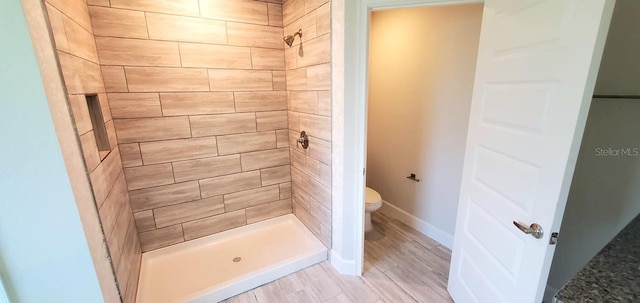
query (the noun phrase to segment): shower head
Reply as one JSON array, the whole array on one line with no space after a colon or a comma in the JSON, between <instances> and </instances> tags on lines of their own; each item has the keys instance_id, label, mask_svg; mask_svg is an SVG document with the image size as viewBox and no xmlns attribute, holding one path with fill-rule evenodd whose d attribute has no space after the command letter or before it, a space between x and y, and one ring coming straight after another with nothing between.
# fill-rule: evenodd
<instances>
[{"instance_id":1,"label":"shower head","mask_svg":"<svg viewBox=\"0 0 640 303\"><path fill-rule=\"evenodd\" d=\"M283 37L283 39L288 46L291 47L295 39L296 34L297 35L301 37L302 37L302 29L298 29L300 30L293 35L287 35Z\"/></svg>"}]
</instances>

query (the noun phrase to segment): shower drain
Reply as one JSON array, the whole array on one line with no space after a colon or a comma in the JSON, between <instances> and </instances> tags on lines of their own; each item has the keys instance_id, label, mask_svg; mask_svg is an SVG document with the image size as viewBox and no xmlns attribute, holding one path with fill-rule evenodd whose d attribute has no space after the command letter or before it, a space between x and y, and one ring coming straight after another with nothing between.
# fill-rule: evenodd
<instances>
[{"instance_id":1,"label":"shower drain","mask_svg":"<svg viewBox=\"0 0 640 303\"><path fill-rule=\"evenodd\" d=\"M235 257L233 260L234 263L240 262L241 261L241 257Z\"/></svg>"}]
</instances>

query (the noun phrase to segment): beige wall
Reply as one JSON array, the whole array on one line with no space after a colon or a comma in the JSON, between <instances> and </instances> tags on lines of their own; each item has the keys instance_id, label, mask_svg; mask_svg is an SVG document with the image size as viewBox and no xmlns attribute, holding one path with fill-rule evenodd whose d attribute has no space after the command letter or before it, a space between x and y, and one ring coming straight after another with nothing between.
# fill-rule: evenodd
<instances>
[{"instance_id":1,"label":"beige wall","mask_svg":"<svg viewBox=\"0 0 640 303\"><path fill-rule=\"evenodd\" d=\"M283 6L284 34L293 34L302 28L303 32L302 40L297 37L292 47L285 46L286 75L288 105L289 133L293 203L294 213L327 247L331 247L331 81L330 58L331 54L330 15L330 3L326 0L285 0ZM306 131L309 136L310 144L307 151L295 145L301 131Z\"/></svg>"},{"instance_id":2,"label":"beige wall","mask_svg":"<svg viewBox=\"0 0 640 303\"><path fill-rule=\"evenodd\" d=\"M121 149L127 184L143 251L147 251L197 238L291 212L290 168L287 128L287 106L282 21L282 5L273 1L258 1L186 0L177 2L163 1L94 1L88 6L96 37L97 49Z\"/></svg>"},{"instance_id":3,"label":"beige wall","mask_svg":"<svg viewBox=\"0 0 640 303\"><path fill-rule=\"evenodd\" d=\"M444 6L378 11L372 14L370 45L370 61L367 144L367 186L377 190L384 200L425 222L432 228L451 237L454 232L467 129L471 100L483 4ZM414 172L421 181L417 183L405 178Z\"/></svg>"},{"instance_id":4,"label":"beige wall","mask_svg":"<svg viewBox=\"0 0 640 303\"><path fill-rule=\"evenodd\" d=\"M121 158L110 108L102 77L87 5L83 0L62 1L46 0L45 4L68 96L68 100L77 133L82 148L86 169L89 176L100 218L122 299L126 302L134 302L139 274L141 252L137 232L127 192ZM84 94L98 94L101 103L103 116L108 136L110 151L99 152Z\"/></svg>"}]
</instances>

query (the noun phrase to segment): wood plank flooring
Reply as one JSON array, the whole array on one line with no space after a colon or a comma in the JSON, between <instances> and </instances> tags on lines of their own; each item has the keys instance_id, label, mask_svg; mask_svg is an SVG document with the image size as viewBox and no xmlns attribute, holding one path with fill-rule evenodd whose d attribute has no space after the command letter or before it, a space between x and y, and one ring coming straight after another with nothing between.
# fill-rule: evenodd
<instances>
[{"instance_id":1,"label":"wood plank flooring","mask_svg":"<svg viewBox=\"0 0 640 303\"><path fill-rule=\"evenodd\" d=\"M446 289L451 251L399 221L375 212L373 218L375 231L367 234L365 241L365 271L362 277L345 276L338 274L328 261L315 265L229 299L223 302L230 303L373 303L432 302L436 303L453 302Z\"/></svg>"}]
</instances>

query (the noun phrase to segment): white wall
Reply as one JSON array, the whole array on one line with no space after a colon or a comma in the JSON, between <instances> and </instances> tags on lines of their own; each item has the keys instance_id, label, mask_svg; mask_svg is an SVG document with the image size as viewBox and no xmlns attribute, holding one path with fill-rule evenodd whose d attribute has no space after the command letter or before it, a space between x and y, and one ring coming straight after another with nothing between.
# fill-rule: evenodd
<instances>
[{"instance_id":1,"label":"white wall","mask_svg":"<svg viewBox=\"0 0 640 303\"><path fill-rule=\"evenodd\" d=\"M430 229L441 232L451 237L454 232L466 137L473 85L483 5L479 4L467 4L377 11L372 14L370 43L370 68L368 110L367 163L367 185L380 193L384 200L425 222ZM421 180L418 184L405 178L411 173L416 173Z\"/></svg>"},{"instance_id":2,"label":"white wall","mask_svg":"<svg viewBox=\"0 0 640 303\"><path fill-rule=\"evenodd\" d=\"M640 127L640 100L610 99L594 99L591 106L576 168L561 227L559 240L554 256L546 291L545 302L549 302L554 293L563 286L628 223L640 212L640 156L602 156L603 152L595 149L604 149L611 148L615 150L622 148L640 148L640 137L636 134ZM640 0L617 0L594 94L622 95L640 95L640 37L637 32L640 27Z\"/></svg>"},{"instance_id":3,"label":"white wall","mask_svg":"<svg viewBox=\"0 0 640 303\"><path fill-rule=\"evenodd\" d=\"M4 42L0 50L0 141L3 145L0 149L0 275L12 302L104 302L80 219L45 95L34 52L19 1L0 1L0 41Z\"/></svg>"}]
</instances>

